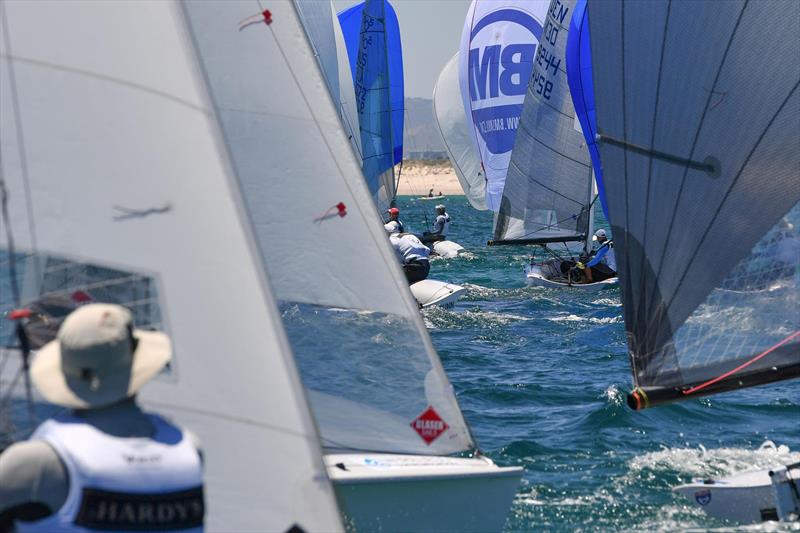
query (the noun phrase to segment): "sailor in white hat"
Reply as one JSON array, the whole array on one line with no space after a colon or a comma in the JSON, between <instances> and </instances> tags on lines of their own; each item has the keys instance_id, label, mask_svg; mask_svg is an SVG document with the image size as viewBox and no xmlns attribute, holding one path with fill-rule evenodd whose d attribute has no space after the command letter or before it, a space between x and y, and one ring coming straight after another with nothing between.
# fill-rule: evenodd
<instances>
[{"instance_id":1,"label":"sailor in white hat","mask_svg":"<svg viewBox=\"0 0 800 533\"><path fill-rule=\"evenodd\" d=\"M446 211L445 205L441 204L435 206L436 215L437 215L433 225L433 229L432 234L444 236L447 234L451 220L450 215Z\"/></svg>"},{"instance_id":2,"label":"sailor in white hat","mask_svg":"<svg viewBox=\"0 0 800 533\"><path fill-rule=\"evenodd\" d=\"M132 314L124 307L108 304L90 304L78 308L65 319L56 338L38 352L31 367L31 378L47 401L70 409L46 421L38 427L29 440L13 444L0 457L0 531L10 530L14 524L19 532L38 531L57 532L97 530L174 531L202 531L204 516L202 458L196 437L157 415L143 412L136 403L135 395L143 385L161 371L172 357L169 338L163 333L133 329Z\"/></svg>"},{"instance_id":3,"label":"sailor in white hat","mask_svg":"<svg viewBox=\"0 0 800 533\"><path fill-rule=\"evenodd\" d=\"M577 267L583 270L585 277L587 283L597 282L617 276L613 241L609 240L604 229L598 229L592 239L600 244L592 259L584 265L583 263L578 263Z\"/></svg>"}]
</instances>

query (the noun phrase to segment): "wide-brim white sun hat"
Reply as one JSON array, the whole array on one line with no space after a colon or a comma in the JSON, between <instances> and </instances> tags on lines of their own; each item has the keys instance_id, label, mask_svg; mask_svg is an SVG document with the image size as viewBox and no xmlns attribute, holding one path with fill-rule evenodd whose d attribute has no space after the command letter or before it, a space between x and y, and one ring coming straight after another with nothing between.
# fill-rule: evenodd
<instances>
[{"instance_id":1,"label":"wide-brim white sun hat","mask_svg":"<svg viewBox=\"0 0 800 533\"><path fill-rule=\"evenodd\" d=\"M49 402L66 407L83 409L107 406L134 395L148 381L161 371L171 358L171 344L168 336L161 332L134 329L131 312L117 304L86 304L75 310L64 320L55 339L41 348L32 363L30 373L35 386Z\"/></svg>"}]
</instances>

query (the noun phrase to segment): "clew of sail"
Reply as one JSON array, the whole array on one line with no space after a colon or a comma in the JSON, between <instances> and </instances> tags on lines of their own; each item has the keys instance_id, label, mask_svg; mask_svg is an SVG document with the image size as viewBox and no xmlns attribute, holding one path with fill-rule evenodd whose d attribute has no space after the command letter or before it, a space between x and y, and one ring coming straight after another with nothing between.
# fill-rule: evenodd
<instances>
[{"instance_id":1,"label":"clew of sail","mask_svg":"<svg viewBox=\"0 0 800 533\"><path fill-rule=\"evenodd\" d=\"M608 221L608 212L602 176L602 170L596 137L597 133L594 88L592 77L591 48L587 9L586 11L587 0L577 0L573 9L565 52L568 83L576 115L580 123L590 154L600 202L606 218Z\"/></svg>"},{"instance_id":2,"label":"clew of sail","mask_svg":"<svg viewBox=\"0 0 800 533\"><path fill-rule=\"evenodd\" d=\"M588 5L598 131L608 205L615 241L634 382L637 387L628 402L636 408L800 376L800 317L798 299L800 167L800 137L796 134L800 116L800 57L796 53L800 4L795 1L702 3L603 1Z\"/></svg>"},{"instance_id":3,"label":"clew of sail","mask_svg":"<svg viewBox=\"0 0 800 533\"><path fill-rule=\"evenodd\" d=\"M402 162L403 145L404 97L402 55L399 26L394 10L387 0L367 0L340 13L339 19L348 54L354 84L356 108L359 122L364 177L380 211L385 211L394 201L397 187L395 182L394 165Z\"/></svg>"},{"instance_id":4,"label":"clew of sail","mask_svg":"<svg viewBox=\"0 0 800 533\"><path fill-rule=\"evenodd\" d=\"M338 115L291 5L278 2L271 8L273 24L251 27L237 35L226 31L231 19L228 10L251 11L251 2L199 3L191 3L188 10L214 103L254 228L259 250L281 308L284 323L326 450L358 450L406 453L447 454L474 449L474 443L396 259ZM414 429L414 422L431 407L447 427L428 442Z\"/></svg>"},{"instance_id":5,"label":"clew of sail","mask_svg":"<svg viewBox=\"0 0 800 533\"><path fill-rule=\"evenodd\" d=\"M529 80L531 76L538 44L542 38L542 29L550 2L546 0L473 0L467 13L459 50L459 81L464 109L472 136L486 179L486 204L494 213L499 210L506 176Z\"/></svg>"},{"instance_id":6,"label":"clew of sail","mask_svg":"<svg viewBox=\"0 0 800 533\"><path fill-rule=\"evenodd\" d=\"M435 86L433 96L434 119L451 163L469 203L475 209L486 210L486 181L481 168L481 162L476 152L471 130L460 101L458 75L458 52L448 62L442 70Z\"/></svg>"},{"instance_id":7,"label":"clew of sail","mask_svg":"<svg viewBox=\"0 0 800 533\"><path fill-rule=\"evenodd\" d=\"M161 328L171 336L174 354L170 365L140 392L140 401L197 432L204 447L206 530L342 531L341 519L323 461L315 428L235 176L208 93L185 11L174 2L0 2L0 176L6 201L0 257L1 311L30 304L32 332L45 336L48 325L85 301L111 301L131 307L139 326ZM267 29L263 23L238 31L238 22L254 14L254 3L186 3L186 9L218 7L221 32L241 47L244 35ZM0 426L4 432L17 415L13 381L19 365L16 350L4 349L0 355ZM302 34L290 8L274 8L275 24L291 17L297 37ZM260 140L287 149L286 134ZM15 303L6 288L15 280L21 300ZM261 88L280 82L274 71ZM297 135L302 123L283 124ZM3 340L8 340L9 321L3 319ZM314 61L308 46L302 49L308 63ZM249 49L265 61L261 48ZM37 413L44 404L35 396ZM289 149L301 151L302 142Z\"/></svg>"},{"instance_id":8,"label":"clew of sail","mask_svg":"<svg viewBox=\"0 0 800 533\"><path fill-rule=\"evenodd\" d=\"M529 82L506 179L500 208L496 217L493 243L513 243L517 241L550 243L575 241L589 243L588 237L593 194L591 161L582 134L576 127L575 113L567 81L565 53L569 25L574 0L552 0L544 28L545 38L540 42Z\"/></svg>"}]
</instances>

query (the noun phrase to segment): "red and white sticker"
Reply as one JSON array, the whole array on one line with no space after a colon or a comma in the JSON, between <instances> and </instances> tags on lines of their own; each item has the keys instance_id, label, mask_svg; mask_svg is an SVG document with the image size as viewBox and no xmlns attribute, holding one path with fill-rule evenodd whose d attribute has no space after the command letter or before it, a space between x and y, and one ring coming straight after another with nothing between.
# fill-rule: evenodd
<instances>
[{"instance_id":1,"label":"red and white sticker","mask_svg":"<svg viewBox=\"0 0 800 533\"><path fill-rule=\"evenodd\" d=\"M429 406L424 412L411 422L411 426L420 436L425 442L429 445L448 429L449 427L433 408Z\"/></svg>"}]
</instances>

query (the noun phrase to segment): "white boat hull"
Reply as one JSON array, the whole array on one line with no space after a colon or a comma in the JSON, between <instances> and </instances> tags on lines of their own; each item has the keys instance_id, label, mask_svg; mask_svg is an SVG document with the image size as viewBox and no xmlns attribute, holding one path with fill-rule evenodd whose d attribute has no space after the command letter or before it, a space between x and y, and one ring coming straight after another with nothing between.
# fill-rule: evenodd
<instances>
[{"instance_id":1,"label":"white boat hull","mask_svg":"<svg viewBox=\"0 0 800 533\"><path fill-rule=\"evenodd\" d=\"M419 304L423 309L432 306L440 306L446 308L452 308L457 300L461 298L467 291L465 287L437 280L430 279L426 279L415 283L410 286L412 293Z\"/></svg>"},{"instance_id":2,"label":"white boat hull","mask_svg":"<svg viewBox=\"0 0 800 533\"><path fill-rule=\"evenodd\" d=\"M432 196L418 197L418 200L427 201L434 200L438 200L446 198L446 195L438 195L436 196Z\"/></svg>"},{"instance_id":3,"label":"white boat hull","mask_svg":"<svg viewBox=\"0 0 800 533\"><path fill-rule=\"evenodd\" d=\"M710 516L717 518L743 523L758 523L767 520L777 520L777 514L773 488L768 469L758 471L748 472L717 480L696 480L692 483L673 488L673 492L684 496Z\"/></svg>"},{"instance_id":4,"label":"white boat hull","mask_svg":"<svg viewBox=\"0 0 800 533\"><path fill-rule=\"evenodd\" d=\"M525 267L526 281L528 285L545 287L550 288L569 288L591 292L595 292L618 285L618 278L612 278L597 282L584 284L570 284L559 282L549 280L542 275L540 268L536 265L530 265Z\"/></svg>"},{"instance_id":5,"label":"white boat hull","mask_svg":"<svg viewBox=\"0 0 800 533\"><path fill-rule=\"evenodd\" d=\"M449 457L359 453L326 455L325 462L342 510L348 530L392 532L396 531L433 532L482 532L502 530L522 473L519 467L499 467L487 458L453 458Z\"/></svg>"},{"instance_id":6,"label":"white boat hull","mask_svg":"<svg viewBox=\"0 0 800 533\"><path fill-rule=\"evenodd\" d=\"M464 251L464 248L456 242L447 240L433 242L433 251L442 258L455 258L460 252Z\"/></svg>"}]
</instances>

